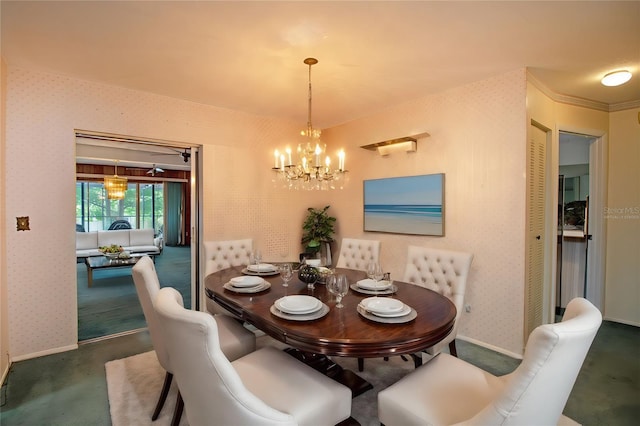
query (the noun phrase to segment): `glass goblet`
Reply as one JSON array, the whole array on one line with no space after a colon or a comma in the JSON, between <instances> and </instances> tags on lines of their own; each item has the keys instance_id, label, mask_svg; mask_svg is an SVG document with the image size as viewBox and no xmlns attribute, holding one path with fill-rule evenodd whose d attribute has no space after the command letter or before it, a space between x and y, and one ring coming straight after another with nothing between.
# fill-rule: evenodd
<instances>
[{"instance_id":1,"label":"glass goblet","mask_svg":"<svg viewBox=\"0 0 640 426\"><path fill-rule=\"evenodd\" d=\"M343 308L342 300L347 293L349 288L348 281L346 275L341 274L336 277L335 286L334 286L336 294L336 302L337 300L336 308Z\"/></svg>"},{"instance_id":2,"label":"glass goblet","mask_svg":"<svg viewBox=\"0 0 640 426\"><path fill-rule=\"evenodd\" d=\"M290 263L286 263L280 266L280 274L283 281L283 287L287 287L288 283L291 279L293 275L292 265Z\"/></svg>"}]
</instances>

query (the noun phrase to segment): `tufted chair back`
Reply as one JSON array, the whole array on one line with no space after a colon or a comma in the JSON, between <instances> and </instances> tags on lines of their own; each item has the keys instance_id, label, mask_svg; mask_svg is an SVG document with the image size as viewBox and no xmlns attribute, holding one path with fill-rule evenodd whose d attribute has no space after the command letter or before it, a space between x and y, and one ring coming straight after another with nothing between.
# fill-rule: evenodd
<instances>
[{"instance_id":1,"label":"tufted chair back","mask_svg":"<svg viewBox=\"0 0 640 426\"><path fill-rule=\"evenodd\" d=\"M220 270L234 266L249 265L252 249L252 239L241 239L239 240L211 241L205 241L204 244L206 263L205 270L205 277ZM231 315L229 312L207 297L206 302L207 311L213 314L218 314Z\"/></svg>"},{"instance_id":2,"label":"tufted chair back","mask_svg":"<svg viewBox=\"0 0 640 426\"><path fill-rule=\"evenodd\" d=\"M347 238L343 238L342 241L339 258L336 267L339 268L345 268L364 271L367 269L367 265L372 261L379 261L380 244L380 240L368 240Z\"/></svg>"},{"instance_id":3,"label":"tufted chair back","mask_svg":"<svg viewBox=\"0 0 640 426\"><path fill-rule=\"evenodd\" d=\"M205 241L204 244L206 261L205 272L205 276L223 269L235 266L245 265L249 264L252 250L252 239L241 239L239 240L213 241Z\"/></svg>"},{"instance_id":4,"label":"tufted chair back","mask_svg":"<svg viewBox=\"0 0 640 426\"><path fill-rule=\"evenodd\" d=\"M454 327L450 334L442 341L425 351L432 355L439 353L445 345L450 344L451 353L455 356L455 339L460 318L464 308L464 299L467 281L473 257L470 253L415 246L409 246L403 281L431 289L449 298L455 304L457 311Z\"/></svg>"}]
</instances>

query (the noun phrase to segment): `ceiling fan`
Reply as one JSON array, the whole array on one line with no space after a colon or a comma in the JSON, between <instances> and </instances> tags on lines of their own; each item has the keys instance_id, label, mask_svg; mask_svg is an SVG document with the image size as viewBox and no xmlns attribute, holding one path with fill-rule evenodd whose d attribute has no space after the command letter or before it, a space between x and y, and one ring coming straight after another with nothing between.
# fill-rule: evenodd
<instances>
[{"instance_id":1,"label":"ceiling fan","mask_svg":"<svg viewBox=\"0 0 640 426\"><path fill-rule=\"evenodd\" d=\"M187 163L189 160L191 156L190 150L187 148L184 149L184 152L175 149L169 148L170 149L178 154L182 157L184 162ZM172 153L156 153L151 155L154 155L152 156L169 155L176 155Z\"/></svg>"},{"instance_id":2,"label":"ceiling fan","mask_svg":"<svg viewBox=\"0 0 640 426\"><path fill-rule=\"evenodd\" d=\"M165 171L161 168L155 166L157 165L153 164L151 169L146 172L146 174L150 174L151 176L155 176L157 172L158 173L162 173Z\"/></svg>"}]
</instances>

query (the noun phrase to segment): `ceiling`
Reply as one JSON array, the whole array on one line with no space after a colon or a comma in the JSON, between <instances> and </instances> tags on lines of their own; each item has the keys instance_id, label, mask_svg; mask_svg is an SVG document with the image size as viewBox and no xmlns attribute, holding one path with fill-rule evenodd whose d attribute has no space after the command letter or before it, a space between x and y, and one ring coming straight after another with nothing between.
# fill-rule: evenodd
<instances>
[{"instance_id":1,"label":"ceiling","mask_svg":"<svg viewBox=\"0 0 640 426\"><path fill-rule=\"evenodd\" d=\"M47 71L250 113L295 120L303 126L307 119L308 68L302 61L311 55L320 61L312 67L313 95L313 125L324 129L365 116L399 103L524 67L540 82L556 94L594 101L608 107L640 100L640 2L587 1L553 2L526 1L510 2L438 2L424 1L352 2L188 1L63 2L1 1L2 56L9 66ZM607 89L598 82L605 73L615 69L627 69L635 74L631 81L621 87Z\"/></svg>"}]
</instances>

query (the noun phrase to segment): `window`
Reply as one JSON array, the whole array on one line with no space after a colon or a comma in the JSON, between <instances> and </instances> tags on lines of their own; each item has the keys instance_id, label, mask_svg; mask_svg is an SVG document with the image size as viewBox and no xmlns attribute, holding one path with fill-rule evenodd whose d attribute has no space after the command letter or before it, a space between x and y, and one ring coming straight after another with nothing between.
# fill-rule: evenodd
<instances>
[{"instance_id":1,"label":"window","mask_svg":"<svg viewBox=\"0 0 640 426\"><path fill-rule=\"evenodd\" d=\"M76 181L76 226L78 230L88 231L107 230L116 221L127 221L133 229L154 228L156 236L162 232L164 204L163 189L163 184L129 183L123 200L108 200L102 181Z\"/></svg>"}]
</instances>

